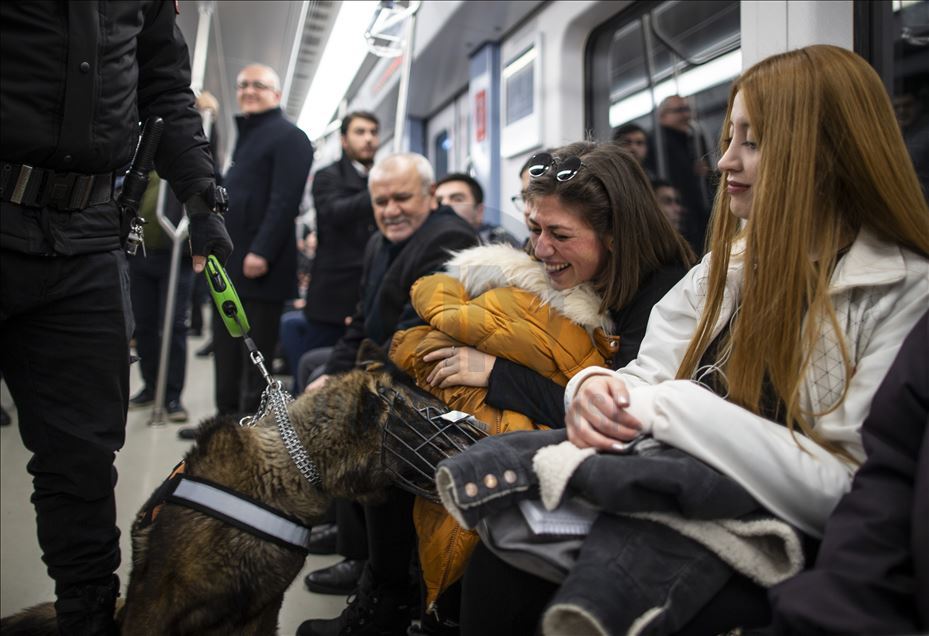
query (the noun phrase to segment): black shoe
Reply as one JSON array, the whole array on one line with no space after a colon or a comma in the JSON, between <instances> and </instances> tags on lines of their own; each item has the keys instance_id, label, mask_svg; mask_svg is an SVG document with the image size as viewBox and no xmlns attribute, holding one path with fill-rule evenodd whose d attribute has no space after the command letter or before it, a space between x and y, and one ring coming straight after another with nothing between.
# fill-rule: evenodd
<instances>
[{"instance_id":1,"label":"black shoe","mask_svg":"<svg viewBox=\"0 0 929 636\"><path fill-rule=\"evenodd\" d=\"M355 636L382 636L404 634L410 623L409 588L391 588L375 585L370 569L366 568L359 583L358 589L348 600L348 605L339 616L333 619L313 619L302 622L297 631L297 636L337 636L347 634Z\"/></svg>"},{"instance_id":2,"label":"black shoe","mask_svg":"<svg viewBox=\"0 0 929 636\"><path fill-rule=\"evenodd\" d=\"M423 618L412 621L406 632L406 636L460 636L460 624L447 618L441 620L441 622L432 615L427 613Z\"/></svg>"},{"instance_id":3,"label":"black shoe","mask_svg":"<svg viewBox=\"0 0 929 636\"><path fill-rule=\"evenodd\" d=\"M177 435L179 439L186 440L194 440L198 437L199 433L199 426L189 426L178 429Z\"/></svg>"},{"instance_id":4,"label":"black shoe","mask_svg":"<svg viewBox=\"0 0 929 636\"><path fill-rule=\"evenodd\" d=\"M195 352L195 356L201 358L208 357L212 354L214 349L212 340L210 340Z\"/></svg>"},{"instance_id":5,"label":"black shoe","mask_svg":"<svg viewBox=\"0 0 929 636\"><path fill-rule=\"evenodd\" d=\"M311 572L304 579L305 584L309 591L323 594L348 595L358 586L366 561L346 559L332 566Z\"/></svg>"},{"instance_id":6,"label":"black shoe","mask_svg":"<svg viewBox=\"0 0 929 636\"><path fill-rule=\"evenodd\" d=\"M168 420L174 422L184 422L188 421L189 417L188 413L179 400L172 400L166 404L165 409Z\"/></svg>"},{"instance_id":7,"label":"black shoe","mask_svg":"<svg viewBox=\"0 0 929 636\"><path fill-rule=\"evenodd\" d=\"M326 523L318 525L312 527L308 544L306 549L310 554L323 555L328 555L335 554L337 546L338 526L334 523Z\"/></svg>"},{"instance_id":8,"label":"black shoe","mask_svg":"<svg viewBox=\"0 0 929 636\"><path fill-rule=\"evenodd\" d=\"M146 388L144 388L129 399L129 409L138 409L150 406L154 403L154 394Z\"/></svg>"}]
</instances>

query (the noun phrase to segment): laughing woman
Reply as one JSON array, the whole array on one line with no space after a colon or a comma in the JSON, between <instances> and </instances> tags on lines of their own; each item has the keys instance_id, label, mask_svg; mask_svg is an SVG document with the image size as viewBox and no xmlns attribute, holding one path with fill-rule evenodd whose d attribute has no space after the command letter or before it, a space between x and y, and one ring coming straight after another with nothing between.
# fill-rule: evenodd
<instances>
[{"instance_id":1,"label":"laughing woman","mask_svg":"<svg viewBox=\"0 0 929 636\"><path fill-rule=\"evenodd\" d=\"M565 392L567 438L578 448L610 452L628 448L630 441L649 436L698 459L735 482L775 517L816 538L864 457L859 430L872 398L902 342L929 303L929 211L894 117L891 103L877 74L857 54L822 44L774 56L748 69L732 86L721 141L723 179L716 197L710 253L655 306L636 359L621 369L590 368L574 376ZM531 633L556 587L507 566L487 552L477 552L464 579L463 634ZM763 588L737 574L688 621L660 603L649 614L648 630L717 633L739 625L754 627L770 619ZM560 592L542 620L546 634L577 618L592 633L603 633L590 608L622 608L641 588L622 586L614 576L608 586L587 586L588 609L558 607ZM611 573L612 556L591 569ZM609 631L620 633L631 627L611 625Z\"/></svg>"},{"instance_id":2,"label":"laughing woman","mask_svg":"<svg viewBox=\"0 0 929 636\"><path fill-rule=\"evenodd\" d=\"M632 156L612 144L575 143L531 158L527 196L534 255L506 246L483 246L459 253L448 263L447 272L418 280L411 292L412 303L427 325L395 334L390 358L420 384L455 409L471 413L490 425L490 433L564 426L563 389L569 379L587 366L609 364L617 368L635 357L653 305L683 276L693 257L688 246L661 213L648 180ZM419 499L416 504L416 519L428 604L459 576L477 536L463 531L441 506Z\"/></svg>"}]
</instances>

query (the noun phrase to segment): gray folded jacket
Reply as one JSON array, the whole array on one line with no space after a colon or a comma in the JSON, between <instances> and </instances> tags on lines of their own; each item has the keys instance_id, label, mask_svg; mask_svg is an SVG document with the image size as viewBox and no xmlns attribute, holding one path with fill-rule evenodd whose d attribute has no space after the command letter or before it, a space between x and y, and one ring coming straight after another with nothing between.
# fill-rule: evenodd
<instances>
[{"instance_id":1,"label":"gray folded jacket","mask_svg":"<svg viewBox=\"0 0 929 636\"><path fill-rule=\"evenodd\" d=\"M684 625L720 590L735 569L766 588L791 576L804 567L798 532L763 509L740 485L713 468L679 450L654 442L639 444L628 454L597 453L589 449L581 450L566 441L565 430L517 432L484 439L460 455L440 462L435 480L445 508L465 527L478 527L489 548L511 564L552 580L565 579L543 618L544 634L671 633ZM541 499L550 510L566 498L577 498L602 510L586 538L520 535L517 502L528 498ZM508 545L498 546L493 538L506 535Z\"/></svg>"}]
</instances>

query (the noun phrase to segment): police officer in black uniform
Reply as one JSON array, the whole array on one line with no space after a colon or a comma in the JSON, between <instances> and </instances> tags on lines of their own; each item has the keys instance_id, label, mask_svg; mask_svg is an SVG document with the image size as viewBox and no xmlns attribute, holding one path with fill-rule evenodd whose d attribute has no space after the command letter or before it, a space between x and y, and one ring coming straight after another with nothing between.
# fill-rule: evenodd
<instances>
[{"instance_id":1,"label":"police officer in black uniform","mask_svg":"<svg viewBox=\"0 0 929 636\"><path fill-rule=\"evenodd\" d=\"M16 403L22 440L33 455L27 467L33 478L39 544L50 576L54 579L59 630L63 634L114 634L113 610L119 583L114 573L120 561L114 492L114 456L124 441L129 382L129 340L132 330L125 248L130 223L114 201L114 179L129 163L139 136L139 122L156 115L165 119L164 131L153 163L188 209L194 268L201 271L206 254L214 253L223 261L233 249L218 208L211 156L190 88L189 53L175 21L175 2L115 2L77 1L0 2L0 162L2 213L0 228L2 303L0 310L0 366Z\"/></svg>"}]
</instances>

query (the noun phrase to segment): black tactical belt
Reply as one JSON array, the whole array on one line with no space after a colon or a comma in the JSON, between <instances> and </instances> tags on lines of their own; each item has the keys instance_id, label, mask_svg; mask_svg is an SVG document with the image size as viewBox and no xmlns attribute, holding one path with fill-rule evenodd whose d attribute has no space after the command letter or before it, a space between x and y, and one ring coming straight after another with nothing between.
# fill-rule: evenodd
<instances>
[{"instance_id":1,"label":"black tactical belt","mask_svg":"<svg viewBox=\"0 0 929 636\"><path fill-rule=\"evenodd\" d=\"M108 202L113 199L113 173L89 175L79 173L61 172L23 164L14 164L0 161L0 197L3 201L29 207L50 207L65 211L74 211Z\"/></svg>"}]
</instances>

